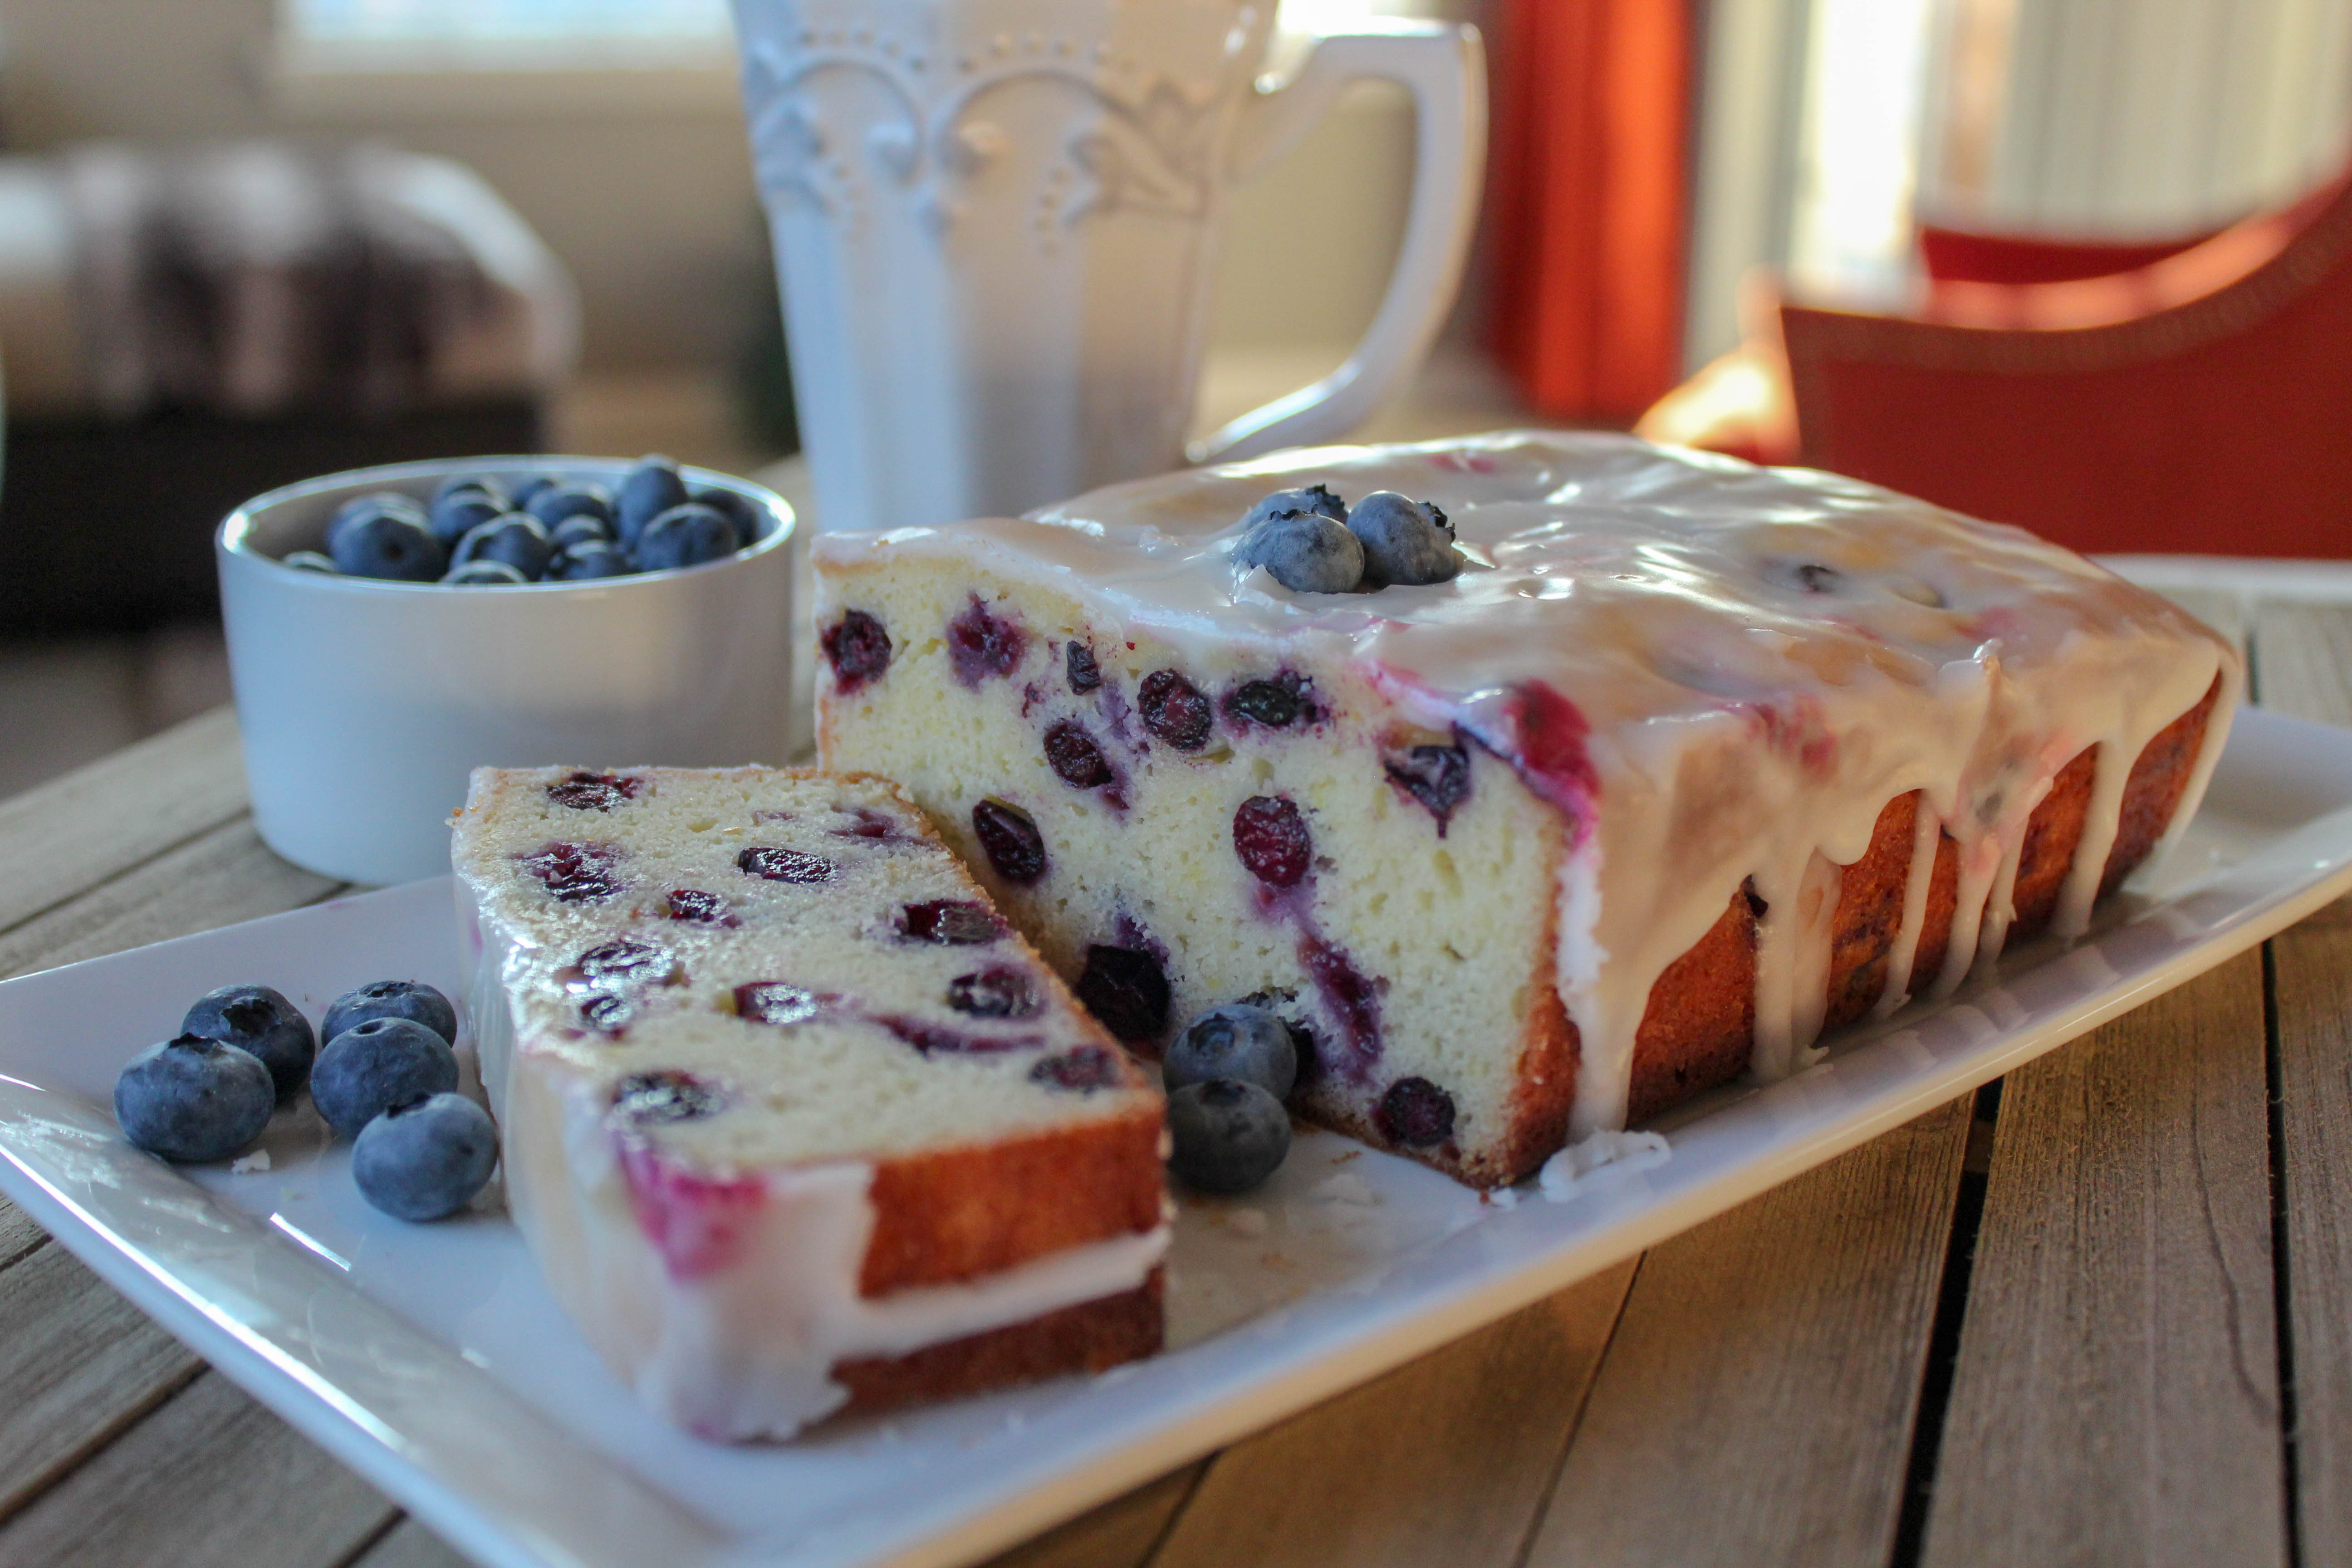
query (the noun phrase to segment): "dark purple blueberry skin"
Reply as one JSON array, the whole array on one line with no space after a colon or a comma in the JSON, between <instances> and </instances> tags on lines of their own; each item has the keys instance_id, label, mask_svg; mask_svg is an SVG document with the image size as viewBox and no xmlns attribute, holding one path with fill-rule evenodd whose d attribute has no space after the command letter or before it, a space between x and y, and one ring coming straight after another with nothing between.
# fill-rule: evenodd
<instances>
[{"instance_id":1,"label":"dark purple blueberry skin","mask_svg":"<svg viewBox=\"0 0 2352 1568\"><path fill-rule=\"evenodd\" d=\"M893 645L880 620L865 611L852 609L822 634L821 647L834 670L838 689L846 695L869 680L877 679L887 670Z\"/></svg>"},{"instance_id":2,"label":"dark purple blueberry skin","mask_svg":"<svg viewBox=\"0 0 2352 1568\"><path fill-rule=\"evenodd\" d=\"M329 522L322 540L325 552L332 556L338 536L347 528L376 516L390 515L404 518L429 530L429 518L425 507L412 497L394 491L376 491L353 498L340 504Z\"/></svg>"},{"instance_id":3,"label":"dark purple blueberry skin","mask_svg":"<svg viewBox=\"0 0 2352 1568\"><path fill-rule=\"evenodd\" d=\"M428 583L436 581L446 568L448 552L423 522L411 517L388 510L374 512L349 522L333 533L329 552L338 570L348 575L383 580Z\"/></svg>"},{"instance_id":4,"label":"dark purple blueberry skin","mask_svg":"<svg viewBox=\"0 0 2352 1568\"><path fill-rule=\"evenodd\" d=\"M1393 785L1433 815L1443 837L1453 814L1471 797L1472 781L1470 759L1466 746L1426 744L1386 752L1383 756L1383 768Z\"/></svg>"},{"instance_id":5,"label":"dark purple blueberry skin","mask_svg":"<svg viewBox=\"0 0 2352 1568\"><path fill-rule=\"evenodd\" d=\"M1150 952L1130 948L1094 943L1088 947L1085 967L1074 989L1077 1000L1118 1039L1131 1044L1160 1039L1168 1027L1171 989L1159 959Z\"/></svg>"},{"instance_id":6,"label":"dark purple blueberry skin","mask_svg":"<svg viewBox=\"0 0 2352 1568\"><path fill-rule=\"evenodd\" d=\"M460 567L482 561L497 561L511 566L528 580L536 581L544 576L554 550L542 524L525 514L510 513L482 522L462 536L449 558L450 566Z\"/></svg>"},{"instance_id":7,"label":"dark purple blueberry skin","mask_svg":"<svg viewBox=\"0 0 2352 1568\"><path fill-rule=\"evenodd\" d=\"M438 1220L463 1209L487 1183L499 1159L499 1143L494 1121L479 1105L459 1094L444 1092L389 1109L361 1130L352 1153L352 1173L359 1192L377 1210L415 1224Z\"/></svg>"},{"instance_id":8,"label":"dark purple blueberry skin","mask_svg":"<svg viewBox=\"0 0 2352 1568\"><path fill-rule=\"evenodd\" d=\"M405 1017L383 1017L362 1022L338 1033L320 1054L310 1081L313 1104L339 1136L354 1137L372 1121L388 1109L423 1097L455 1090L458 1082L458 1063L448 1044L431 1029Z\"/></svg>"},{"instance_id":9,"label":"dark purple blueberry skin","mask_svg":"<svg viewBox=\"0 0 2352 1568\"><path fill-rule=\"evenodd\" d=\"M979 945L992 942L1003 934L1003 923L985 906L971 900L940 900L903 905L893 922L898 935L904 940L943 945Z\"/></svg>"},{"instance_id":10,"label":"dark purple blueberry skin","mask_svg":"<svg viewBox=\"0 0 2352 1568\"><path fill-rule=\"evenodd\" d=\"M807 852L775 847L748 847L736 858L739 868L751 875L772 881L797 884L819 884L832 881L839 870L835 863Z\"/></svg>"},{"instance_id":11,"label":"dark purple blueberry skin","mask_svg":"<svg viewBox=\"0 0 2352 1568\"><path fill-rule=\"evenodd\" d=\"M316 1037L309 1022L285 996L267 985L245 984L216 988L192 1005L183 1020L182 1033L214 1039L253 1054L269 1069L279 1104L296 1096L307 1083L316 1052Z\"/></svg>"},{"instance_id":12,"label":"dark purple blueberry skin","mask_svg":"<svg viewBox=\"0 0 2352 1568\"><path fill-rule=\"evenodd\" d=\"M1083 1046L1064 1053L1041 1058L1030 1070L1030 1080L1058 1089L1083 1093L1120 1086L1126 1079L1120 1065L1112 1053L1101 1047Z\"/></svg>"},{"instance_id":13,"label":"dark purple blueberry skin","mask_svg":"<svg viewBox=\"0 0 2352 1568\"><path fill-rule=\"evenodd\" d=\"M976 803L972 814L975 833L992 868L1000 878L1016 885L1032 885L1043 878L1048 868L1048 857L1043 837L1031 817L1017 808L991 798Z\"/></svg>"},{"instance_id":14,"label":"dark purple blueberry skin","mask_svg":"<svg viewBox=\"0 0 2352 1568\"><path fill-rule=\"evenodd\" d=\"M446 548L453 548L473 529L504 515L507 509L501 504L501 498L487 490L467 489L449 491L434 500L429 516L429 527Z\"/></svg>"},{"instance_id":15,"label":"dark purple blueberry skin","mask_svg":"<svg viewBox=\"0 0 2352 1568\"><path fill-rule=\"evenodd\" d=\"M200 1036L185 1034L140 1053L121 1071L112 1092L117 1121L127 1141L142 1150L177 1163L206 1163L230 1158L262 1134L278 1100L269 1068L250 1052Z\"/></svg>"},{"instance_id":16,"label":"dark purple blueberry skin","mask_svg":"<svg viewBox=\"0 0 2352 1568\"><path fill-rule=\"evenodd\" d=\"M1093 789L1110 783L1115 775L1099 747L1088 734L1083 725L1074 720L1062 720L1050 726L1044 734L1044 754L1054 772L1066 784L1077 789Z\"/></svg>"},{"instance_id":17,"label":"dark purple blueberry skin","mask_svg":"<svg viewBox=\"0 0 2352 1568\"><path fill-rule=\"evenodd\" d=\"M1202 1014L1171 1043L1163 1058L1164 1082L1171 1091L1191 1083L1227 1079L1257 1084L1278 1099L1287 1099L1298 1077L1297 1051L1289 1025L1267 1009L1245 1003L1231 1003Z\"/></svg>"},{"instance_id":18,"label":"dark purple blueberry skin","mask_svg":"<svg viewBox=\"0 0 2352 1568\"><path fill-rule=\"evenodd\" d=\"M950 662L959 682L969 689L976 689L984 679L1009 677L1019 665L1027 647L1028 636L1014 621L997 616L975 595L968 609L947 625Z\"/></svg>"},{"instance_id":19,"label":"dark purple blueberry skin","mask_svg":"<svg viewBox=\"0 0 2352 1568\"><path fill-rule=\"evenodd\" d=\"M330 1005L320 1026L320 1037L327 1042L355 1025L377 1017L404 1017L422 1025L454 1047L457 1032L456 1011L446 996L432 986L408 980L384 980L368 984L344 994Z\"/></svg>"},{"instance_id":20,"label":"dark purple blueberry skin","mask_svg":"<svg viewBox=\"0 0 2352 1568\"><path fill-rule=\"evenodd\" d=\"M1391 1085L1375 1110L1374 1122L1382 1135L1403 1146L1417 1148L1442 1143L1453 1134L1456 1110L1449 1094L1424 1078L1407 1077Z\"/></svg>"},{"instance_id":21,"label":"dark purple blueberry skin","mask_svg":"<svg viewBox=\"0 0 2352 1568\"><path fill-rule=\"evenodd\" d=\"M780 981L764 981L736 986L733 994L738 1016L749 1022L782 1026L805 1022L816 1016L823 1010L824 999L805 989Z\"/></svg>"},{"instance_id":22,"label":"dark purple blueberry skin","mask_svg":"<svg viewBox=\"0 0 2352 1568\"><path fill-rule=\"evenodd\" d=\"M572 902L597 900L617 894L623 883L614 863L618 854L611 846L556 842L517 858L521 866L542 883L550 894L560 901Z\"/></svg>"},{"instance_id":23,"label":"dark purple blueberry skin","mask_svg":"<svg viewBox=\"0 0 2352 1568\"><path fill-rule=\"evenodd\" d=\"M707 563L733 553L742 542L734 523L726 515L710 507L690 502L672 508L651 520L639 533L630 556L638 570L649 572L681 568Z\"/></svg>"},{"instance_id":24,"label":"dark purple blueberry skin","mask_svg":"<svg viewBox=\"0 0 2352 1568\"><path fill-rule=\"evenodd\" d=\"M550 542L560 552L583 544L593 543L610 545L613 542L611 526L607 521L593 513L582 513L564 520L549 530Z\"/></svg>"},{"instance_id":25,"label":"dark purple blueberry skin","mask_svg":"<svg viewBox=\"0 0 2352 1568\"><path fill-rule=\"evenodd\" d=\"M546 786L545 793L550 803L572 809L607 812L635 798L643 788L643 780L633 775L578 772Z\"/></svg>"},{"instance_id":26,"label":"dark purple blueberry skin","mask_svg":"<svg viewBox=\"0 0 2352 1568\"><path fill-rule=\"evenodd\" d=\"M633 552L648 525L659 515L690 501L688 491L672 459L656 453L641 458L622 481L615 499L614 514L617 539L625 548Z\"/></svg>"},{"instance_id":27,"label":"dark purple blueberry skin","mask_svg":"<svg viewBox=\"0 0 2352 1568\"><path fill-rule=\"evenodd\" d=\"M612 1107L621 1119L635 1127L706 1119L723 1107L725 1095L717 1086L681 1069L656 1069L629 1075L616 1085Z\"/></svg>"},{"instance_id":28,"label":"dark purple blueberry skin","mask_svg":"<svg viewBox=\"0 0 2352 1568\"><path fill-rule=\"evenodd\" d=\"M500 504L501 510L520 503L511 500L499 480L492 476L459 472L444 479L434 491L427 510L438 507L445 501L463 494L476 494Z\"/></svg>"},{"instance_id":29,"label":"dark purple blueberry skin","mask_svg":"<svg viewBox=\"0 0 2352 1568\"><path fill-rule=\"evenodd\" d=\"M877 1016L873 1021L923 1055L994 1055L1034 1048L1044 1043L1032 1035L1004 1036L981 1034L929 1020L896 1015Z\"/></svg>"},{"instance_id":30,"label":"dark purple blueberry skin","mask_svg":"<svg viewBox=\"0 0 2352 1568\"><path fill-rule=\"evenodd\" d=\"M1273 728L1284 728L1303 719L1311 725L1322 717L1309 695L1310 682L1295 673L1285 672L1273 678L1248 681L1227 695L1223 705L1228 717Z\"/></svg>"},{"instance_id":31,"label":"dark purple blueberry skin","mask_svg":"<svg viewBox=\"0 0 2352 1568\"><path fill-rule=\"evenodd\" d=\"M597 989L614 990L666 978L677 967L675 955L660 946L627 938L618 938L591 948L578 957L572 967L577 971L580 981Z\"/></svg>"},{"instance_id":32,"label":"dark purple blueberry skin","mask_svg":"<svg viewBox=\"0 0 2352 1568\"><path fill-rule=\"evenodd\" d=\"M1206 742L1213 726L1213 707L1209 699L1174 669L1161 668L1150 673L1141 683L1138 703L1146 728L1156 737L1181 751L1197 751Z\"/></svg>"},{"instance_id":33,"label":"dark purple blueberry skin","mask_svg":"<svg viewBox=\"0 0 2352 1568\"><path fill-rule=\"evenodd\" d=\"M1237 858L1257 880L1276 888L1291 888L1305 879L1312 865L1312 838L1305 819L1296 804L1283 797L1253 796L1242 803L1233 819L1232 837Z\"/></svg>"},{"instance_id":34,"label":"dark purple blueberry skin","mask_svg":"<svg viewBox=\"0 0 2352 1568\"><path fill-rule=\"evenodd\" d=\"M734 526L741 542L748 545L761 537L766 522L761 508L750 499L732 490L715 487L705 487L694 490L691 499L697 504L707 506L724 514Z\"/></svg>"},{"instance_id":35,"label":"dark purple blueberry skin","mask_svg":"<svg viewBox=\"0 0 2352 1568\"><path fill-rule=\"evenodd\" d=\"M1102 678L1097 659L1090 646L1073 639L1066 647L1066 669L1068 686L1072 693L1082 695L1094 690L1101 685Z\"/></svg>"},{"instance_id":36,"label":"dark purple blueberry skin","mask_svg":"<svg viewBox=\"0 0 2352 1568\"><path fill-rule=\"evenodd\" d=\"M1169 1168L1184 1184L1209 1194L1230 1195L1248 1192L1262 1184L1286 1159L1291 1138L1289 1116L1279 1100L1257 1084L1223 1079L1185 1085L1168 1097L1168 1122L1172 1146Z\"/></svg>"},{"instance_id":37,"label":"dark purple blueberry skin","mask_svg":"<svg viewBox=\"0 0 2352 1568\"><path fill-rule=\"evenodd\" d=\"M673 920L695 923L734 926L738 922L721 896L702 889L678 889L669 891L667 900L667 915Z\"/></svg>"},{"instance_id":38,"label":"dark purple blueberry skin","mask_svg":"<svg viewBox=\"0 0 2352 1568\"><path fill-rule=\"evenodd\" d=\"M570 544L558 552L550 562L546 580L556 582L583 582L611 579L635 574L639 568L614 545L603 542L590 541Z\"/></svg>"},{"instance_id":39,"label":"dark purple blueberry skin","mask_svg":"<svg viewBox=\"0 0 2352 1568\"><path fill-rule=\"evenodd\" d=\"M976 1017L1024 1017L1038 1011L1040 1003L1029 976L1021 971L1003 965L957 976L950 982L946 999L949 1007Z\"/></svg>"},{"instance_id":40,"label":"dark purple blueberry skin","mask_svg":"<svg viewBox=\"0 0 2352 1568\"><path fill-rule=\"evenodd\" d=\"M611 494L603 485L583 482L558 482L544 487L526 498L519 495L515 504L551 531L572 517L591 516L610 527L614 514Z\"/></svg>"}]
</instances>

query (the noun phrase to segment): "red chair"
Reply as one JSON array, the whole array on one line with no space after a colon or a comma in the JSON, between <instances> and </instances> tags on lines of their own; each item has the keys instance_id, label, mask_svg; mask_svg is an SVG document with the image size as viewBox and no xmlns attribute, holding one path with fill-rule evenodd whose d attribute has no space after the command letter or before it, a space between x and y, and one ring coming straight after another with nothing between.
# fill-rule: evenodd
<instances>
[{"instance_id":1,"label":"red chair","mask_svg":"<svg viewBox=\"0 0 2352 1568\"><path fill-rule=\"evenodd\" d=\"M2081 550L2352 557L2352 174L2280 212L2252 218L2208 237L2154 247L2102 247L1933 231L1922 240L1932 270L1927 302L1915 316L1873 315L1780 300L1776 325L1660 401L1637 426L1645 435L1770 460L1800 460L2031 529Z\"/></svg>"}]
</instances>

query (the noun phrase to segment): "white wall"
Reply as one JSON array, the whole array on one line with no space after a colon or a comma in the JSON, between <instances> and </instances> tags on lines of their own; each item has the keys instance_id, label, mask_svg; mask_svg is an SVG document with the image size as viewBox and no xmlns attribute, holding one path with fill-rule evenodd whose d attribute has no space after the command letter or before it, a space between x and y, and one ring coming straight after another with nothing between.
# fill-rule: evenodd
<instances>
[{"instance_id":1,"label":"white wall","mask_svg":"<svg viewBox=\"0 0 2352 1568\"><path fill-rule=\"evenodd\" d=\"M268 133L309 137L373 135L467 162L502 193L572 268L582 290L589 363L607 367L722 362L735 355L746 327L747 281L767 264L740 111L721 77L646 83L637 91L562 90L532 94L493 78L479 86L445 81L414 96L383 90L381 78L341 96L316 78L289 87L273 70L274 0L0 0L0 120L11 150L32 150L89 136L178 142ZM1409 179L1412 114L1397 95L1362 88L1288 160L1236 196L1216 305L1221 342L1343 342L1368 321L1396 247Z\"/></svg>"}]
</instances>

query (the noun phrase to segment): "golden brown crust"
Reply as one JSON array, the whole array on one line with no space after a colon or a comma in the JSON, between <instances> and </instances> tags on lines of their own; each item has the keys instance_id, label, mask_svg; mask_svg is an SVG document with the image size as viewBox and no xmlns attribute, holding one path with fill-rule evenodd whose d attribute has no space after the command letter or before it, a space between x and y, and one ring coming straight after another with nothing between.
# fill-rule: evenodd
<instances>
[{"instance_id":1,"label":"golden brown crust","mask_svg":"<svg viewBox=\"0 0 2352 1568\"><path fill-rule=\"evenodd\" d=\"M1053 1311L1025 1321L921 1349L899 1357L865 1359L836 1363L832 1376L851 1392L845 1412L872 1412L913 1403L950 1398L1074 1373L1096 1373L1158 1352L1163 1341L1163 1277L1156 1268L1145 1282L1132 1290Z\"/></svg>"},{"instance_id":2,"label":"golden brown crust","mask_svg":"<svg viewBox=\"0 0 2352 1568\"><path fill-rule=\"evenodd\" d=\"M1752 889L1743 887L1716 925L1660 975L1637 1032L1629 1093L1629 1122L1639 1122L1739 1076L1748 1067L1753 1039L1757 913ZM1881 999L1901 923L1921 795L1914 791L1890 801L1878 816L1869 847L1843 874L1834 922L1826 1026L1832 1028L1863 1018ZM1523 1178L1560 1145L1572 1105L1579 1039L1552 993L1533 1011L1522 1056L1523 1085L1511 1130L1493 1159L1465 1162L1451 1143L1435 1150L1395 1150L1477 1185L1496 1184ZM2119 831L2100 885L2103 898L2151 851L2179 806L2221 687L2218 679L2202 700L2147 742L2127 778ZM2012 932L2021 939L2045 927L2056 909L2085 821L2095 774L2095 752L2086 750L2063 767L2029 820L2012 896ZM1946 834L1937 846L1913 971L1915 989L1932 981L1948 947L1958 900L1958 845ZM1312 1104L1316 1120L1382 1147L1394 1147L1361 1119L1325 1104Z\"/></svg>"},{"instance_id":3,"label":"golden brown crust","mask_svg":"<svg viewBox=\"0 0 2352 1568\"><path fill-rule=\"evenodd\" d=\"M1020 1139L939 1150L877 1163L871 1194L877 1220L861 1273L860 1293L870 1298L915 1286L953 1283L991 1274L1067 1247L1152 1229L1161 1222L1164 1184L1159 1151L1162 1115L1156 1101L1128 1115Z\"/></svg>"}]
</instances>

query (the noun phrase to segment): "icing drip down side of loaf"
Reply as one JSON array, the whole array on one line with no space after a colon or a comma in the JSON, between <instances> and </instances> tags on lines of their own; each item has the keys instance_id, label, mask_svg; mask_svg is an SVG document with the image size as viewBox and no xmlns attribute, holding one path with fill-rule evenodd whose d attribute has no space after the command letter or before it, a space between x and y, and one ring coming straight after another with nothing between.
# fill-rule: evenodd
<instances>
[{"instance_id":1,"label":"icing drip down side of loaf","mask_svg":"<svg viewBox=\"0 0 2352 1568\"><path fill-rule=\"evenodd\" d=\"M1809 1062L1824 1017L1832 921L1844 872L1864 856L1888 804L1917 791L1906 895L1879 1007L1950 990L2002 947L2014 914L2013 888L2035 806L2089 771L2081 839L2049 924L2068 937L2084 931L2118 834L2128 775L2148 744L2210 698L2211 711L2159 851L2194 813L2243 684L2235 650L2182 610L2062 548L1853 480L1664 449L1614 436L1507 432L1412 446L1309 449L1110 487L1022 518L821 540L820 567L894 558L978 561L995 577L1069 595L1179 648L1350 661L1414 722L1465 733L1573 824L1559 871L1556 986L1580 1037L1572 1133L1623 1125L1638 1027L1657 980L1746 893L1758 916L1753 1069L1773 1079ZM1300 594L1234 563L1238 520L1267 492L1317 483L1353 500L1383 489L1437 503L1452 521L1466 565L1452 582L1356 594ZM1958 889L1945 952L1920 950L1927 892L1939 851L1957 859Z\"/></svg>"}]
</instances>

